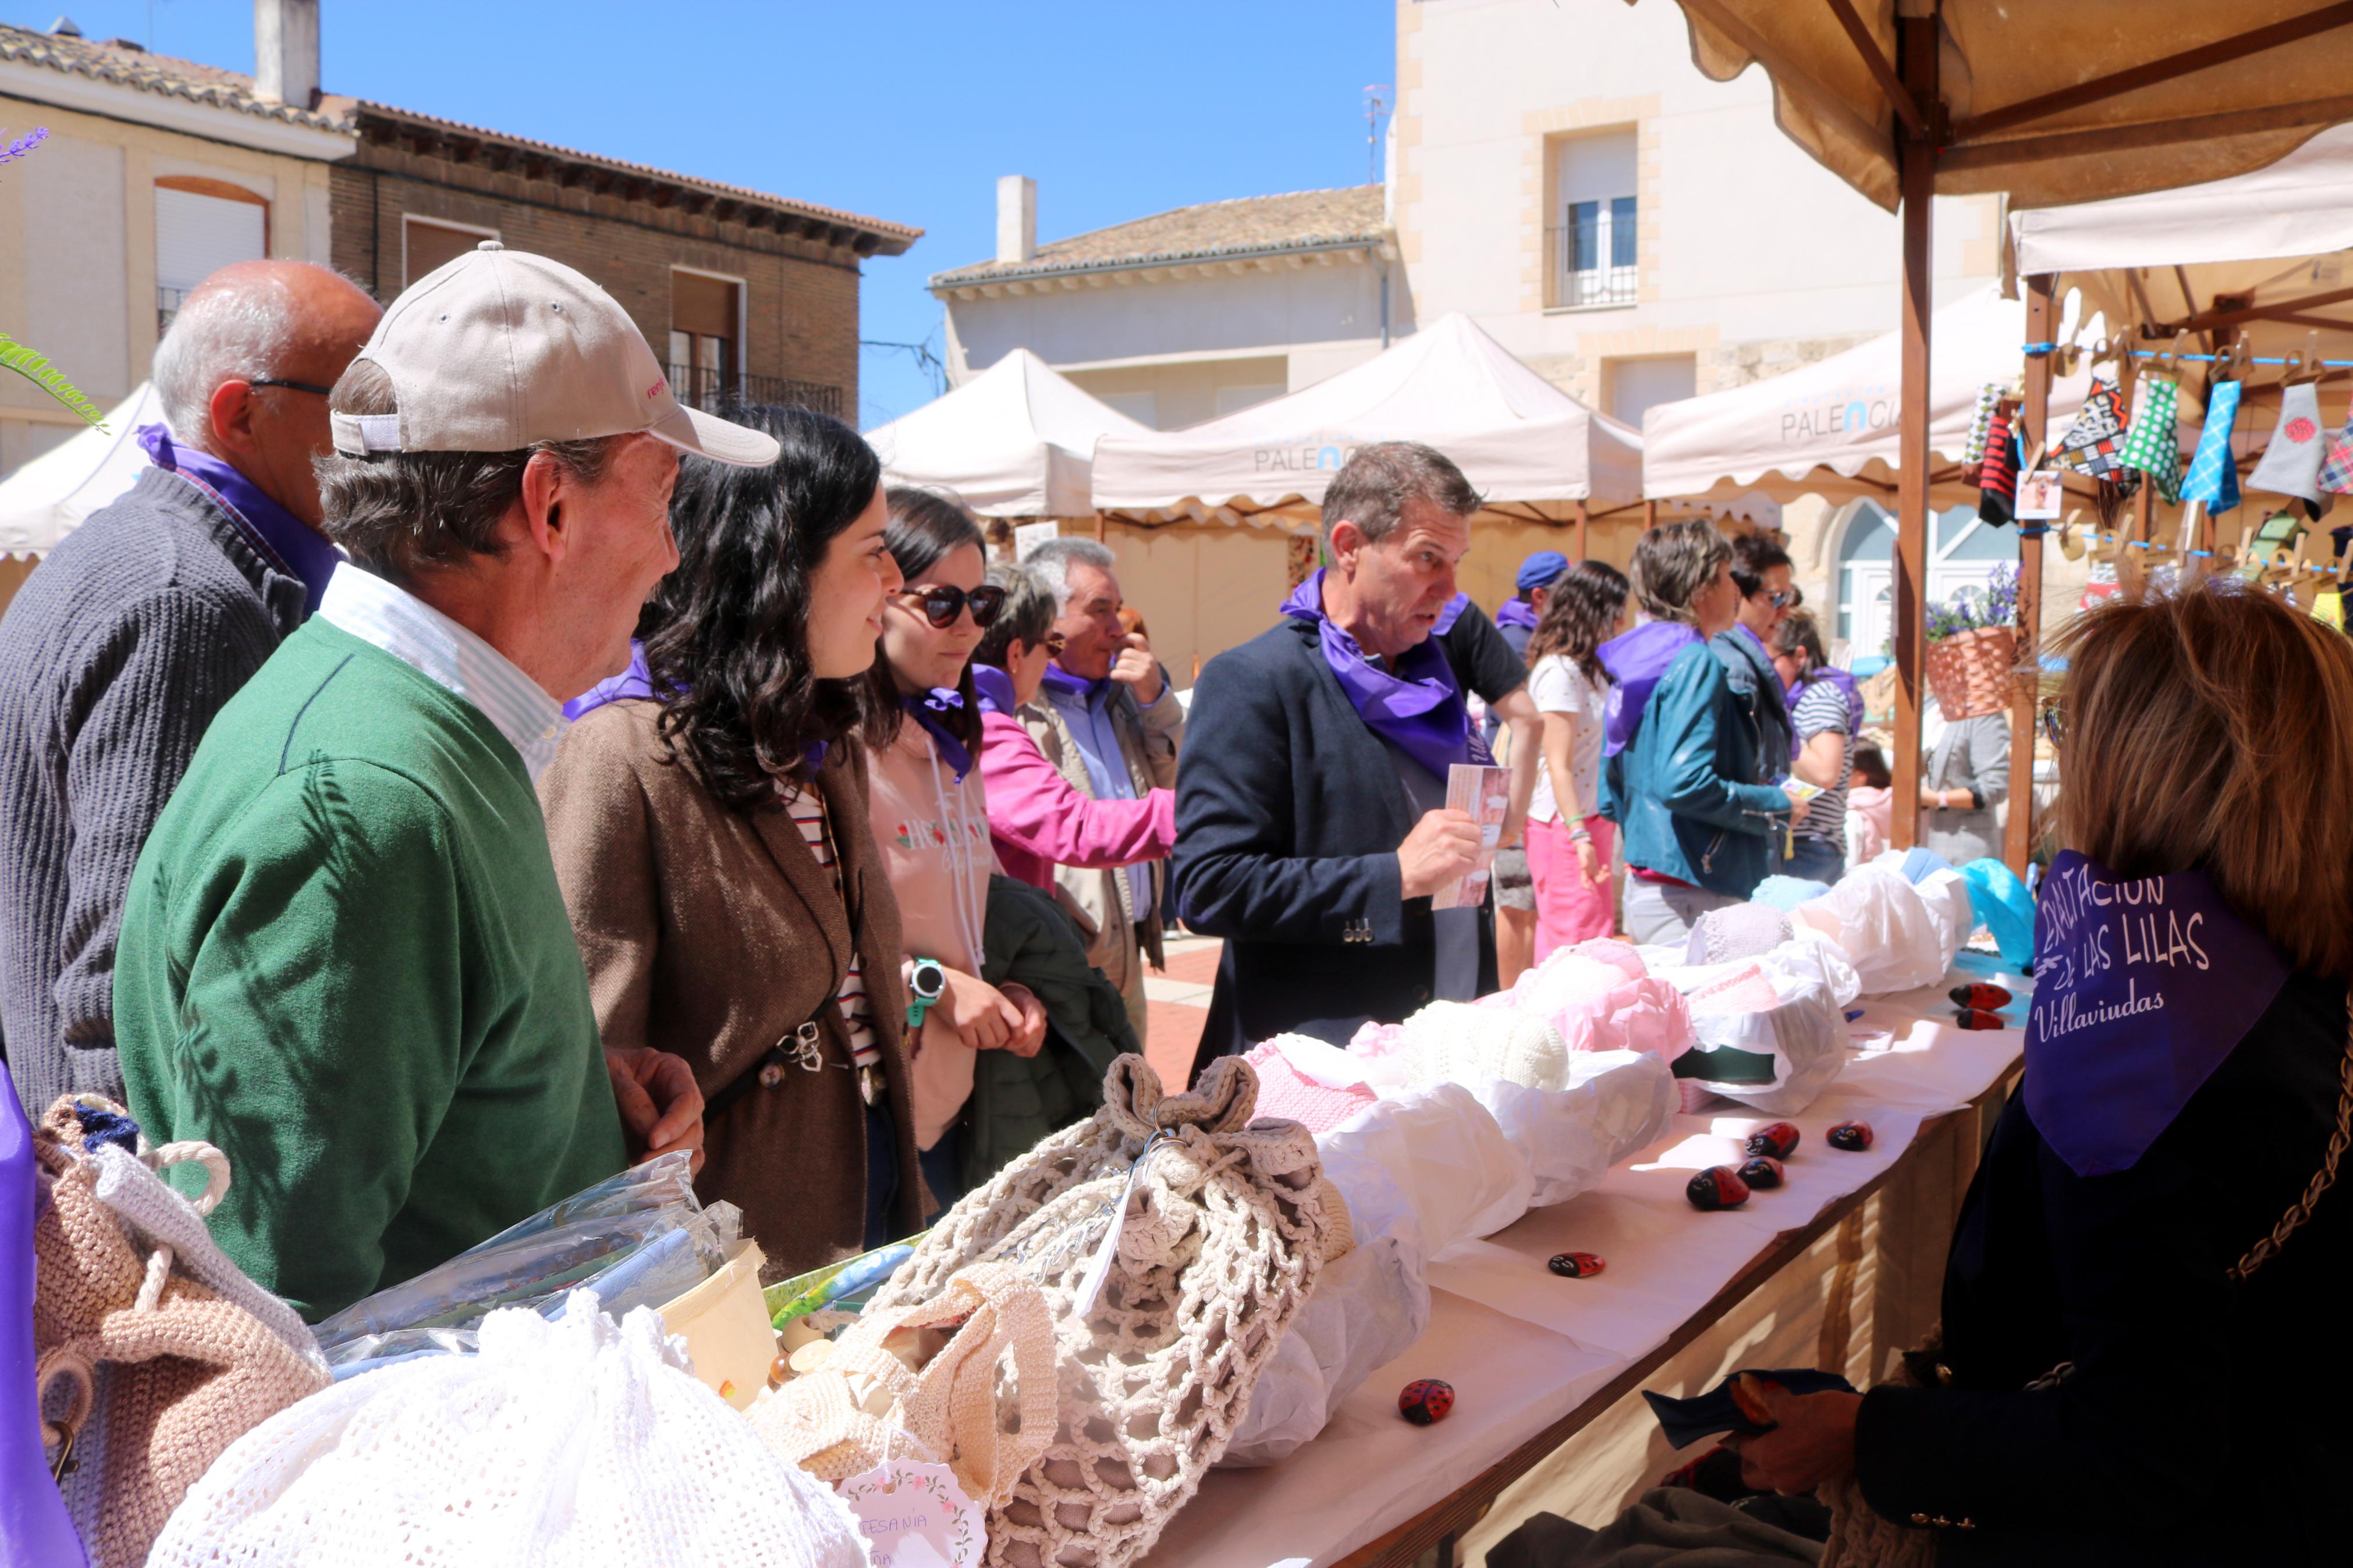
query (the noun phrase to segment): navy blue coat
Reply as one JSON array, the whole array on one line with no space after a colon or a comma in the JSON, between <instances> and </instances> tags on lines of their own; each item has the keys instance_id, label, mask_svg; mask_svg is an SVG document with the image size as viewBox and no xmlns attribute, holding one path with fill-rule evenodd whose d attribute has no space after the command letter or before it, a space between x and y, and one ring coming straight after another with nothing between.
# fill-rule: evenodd
<instances>
[{"instance_id":1,"label":"navy blue coat","mask_svg":"<svg viewBox=\"0 0 2353 1568\"><path fill-rule=\"evenodd\" d=\"M1301 1032L1343 1045L1365 1021L1398 1022L1430 1000L1437 953L1429 899L1402 900L1398 848L1419 818L1385 744L1363 723L1322 656L1314 624L1291 617L1208 663L1196 686L1177 779L1177 837L1172 869L1179 910L1188 928L1226 941L1198 1061L1240 1050L1279 1032ZM1481 990L1495 988L1492 914L1481 910ZM1466 688L1492 685L1461 667L1463 642L1451 638L1443 642Z\"/></svg>"}]
</instances>

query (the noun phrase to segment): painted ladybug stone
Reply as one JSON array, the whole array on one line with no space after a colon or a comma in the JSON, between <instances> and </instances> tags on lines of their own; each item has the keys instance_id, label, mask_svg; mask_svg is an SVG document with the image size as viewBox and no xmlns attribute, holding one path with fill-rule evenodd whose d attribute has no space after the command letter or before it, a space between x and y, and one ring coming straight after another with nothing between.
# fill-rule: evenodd
<instances>
[{"instance_id":1,"label":"painted ladybug stone","mask_svg":"<svg viewBox=\"0 0 2353 1568\"><path fill-rule=\"evenodd\" d=\"M1715 1211L1735 1207L1746 1202L1751 1193L1748 1185L1729 1166L1715 1166L1701 1171L1686 1185L1686 1195L1693 1206L1703 1211Z\"/></svg>"},{"instance_id":2,"label":"painted ladybug stone","mask_svg":"<svg viewBox=\"0 0 2353 1568\"><path fill-rule=\"evenodd\" d=\"M1825 1138L1831 1147L1846 1152L1862 1152L1872 1148L1874 1135L1868 1122L1853 1121L1839 1124L1829 1131Z\"/></svg>"},{"instance_id":3,"label":"painted ladybug stone","mask_svg":"<svg viewBox=\"0 0 2353 1568\"><path fill-rule=\"evenodd\" d=\"M1738 1167L1737 1176L1752 1189L1770 1189L1781 1187L1785 1182L1785 1171L1780 1162L1769 1156L1760 1155L1750 1159Z\"/></svg>"},{"instance_id":4,"label":"painted ladybug stone","mask_svg":"<svg viewBox=\"0 0 2353 1568\"><path fill-rule=\"evenodd\" d=\"M1751 1155L1768 1156L1777 1160L1788 1160L1800 1142L1800 1131L1791 1123L1782 1121L1773 1123L1750 1133L1746 1142L1746 1152Z\"/></svg>"},{"instance_id":5,"label":"painted ladybug stone","mask_svg":"<svg viewBox=\"0 0 2353 1568\"><path fill-rule=\"evenodd\" d=\"M1586 1279L1599 1275L1606 1268L1606 1260L1598 1255L1588 1252L1572 1252L1552 1256L1547 1266L1556 1275L1571 1279Z\"/></svg>"},{"instance_id":6,"label":"painted ladybug stone","mask_svg":"<svg viewBox=\"0 0 2353 1568\"><path fill-rule=\"evenodd\" d=\"M1984 983L1974 983L1952 988L1948 994L1951 1001L1958 1007L1966 1009L1997 1010L2013 1001L2013 994L2004 987Z\"/></svg>"},{"instance_id":7,"label":"painted ladybug stone","mask_svg":"<svg viewBox=\"0 0 2353 1568\"><path fill-rule=\"evenodd\" d=\"M1957 1015L1957 1026L1964 1030L1980 1031L2003 1029L2010 1026L2010 1023L1998 1013L1979 1008L1966 1008Z\"/></svg>"},{"instance_id":8,"label":"painted ladybug stone","mask_svg":"<svg viewBox=\"0 0 2353 1568\"><path fill-rule=\"evenodd\" d=\"M1401 1414L1410 1424L1428 1426L1442 1419L1451 1412L1454 1402L1454 1391L1449 1384L1437 1379L1420 1379L1409 1383L1399 1394L1398 1405Z\"/></svg>"}]
</instances>

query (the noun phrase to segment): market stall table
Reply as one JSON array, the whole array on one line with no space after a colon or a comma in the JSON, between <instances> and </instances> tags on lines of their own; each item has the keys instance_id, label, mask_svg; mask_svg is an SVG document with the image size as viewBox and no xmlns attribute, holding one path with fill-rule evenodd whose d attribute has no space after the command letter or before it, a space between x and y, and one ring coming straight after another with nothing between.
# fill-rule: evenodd
<instances>
[{"instance_id":1,"label":"market stall table","mask_svg":"<svg viewBox=\"0 0 2353 1568\"><path fill-rule=\"evenodd\" d=\"M1665 1134L1585 1194L1444 1253L1432 1264L1433 1315L1424 1337L1352 1394L1320 1436L1279 1465L1214 1471L1147 1560L1202 1568L1406 1563L1472 1523L1506 1487L1569 1440L1836 1226L1902 1171L1929 1127L1989 1098L2012 1074L2022 1047L2021 1030L1960 1031L1940 985L1867 1003L1853 1027L1857 1039L1886 1034L1886 1049L1862 1052L1805 1115L1777 1119L1726 1101L1673 1120ZM1746 1131L1778 1119L1795 1121L1805 1136L1783 1189L1757 1194L1739 1210L1701 1215L1687 1205L1682 1190L1693 1171L1730 1160ZM1408 1425L1394 1407L1398 1388L1423 1376L1445 1379L1458 1394L1452 1415L1430 1428ZM1609 1266L1598 1279L1565 1282L1546 1268L1550 1255L1571 1249L1601 1253ZM1822 1136L1832 1124L1859 1118L1873 1125L1874 1147L1859 1154L1829 1150ZM1962 967L1949 980L1996 978L2023 999L2031 987L2021 977Z\"/></svg>"}]
</instances>

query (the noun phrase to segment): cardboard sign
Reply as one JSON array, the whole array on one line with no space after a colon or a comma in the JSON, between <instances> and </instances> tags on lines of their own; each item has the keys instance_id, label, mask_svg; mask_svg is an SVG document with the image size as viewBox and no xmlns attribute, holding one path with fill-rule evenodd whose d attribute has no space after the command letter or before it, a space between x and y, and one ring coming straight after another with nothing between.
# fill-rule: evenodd
<instances>
[{"instance_id":1,"label":"cardboard sign","mask_svg":"<svg viewBox=\"0 0 2353 1568\"><path fill-rule=\"evenodd\" d=\"M1505 767L1456 763L1450 766L1447 806L1468 814L1480 829L1481 847L1473 869L1451 887L1439 889L1432 898L1432 910L1477 907L1485 900L1493 858L1499 846L1502 826L1509 810L1510 773Z\"/></svg>"},{"instance_id":2,"label":"cardboard sign","mask_svg":"<svg viewBox=\"0 0 2353 1568\"><path fill-rule=\"evenodd\" d=\"M2019 476L2014 515L2019 521L2056 520L2062 516L2064 500L2061 471L2050 468L2040 468Z\"/></svg>"},{"instance_id":3,"label":"cardboard sign","mask_svg":"<svg viewBox=\"0 0 2353 1568\"><path fill-rule=\"evenodd\" d=\"M872 1568L973 1568L985 1554L986 1536L983 1511L965 1494L948 1467L893 1459L839 1484L837 1491L855 1514L871 1550Z\"/></svg>"}]
</instances>

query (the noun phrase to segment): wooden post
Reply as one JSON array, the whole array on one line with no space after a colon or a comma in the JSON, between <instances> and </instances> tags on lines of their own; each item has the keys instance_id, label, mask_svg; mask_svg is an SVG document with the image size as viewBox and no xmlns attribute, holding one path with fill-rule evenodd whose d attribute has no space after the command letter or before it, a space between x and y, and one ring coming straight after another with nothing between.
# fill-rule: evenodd
<instances>
[{"instance_id":1,"label":"wooden post","mask_svg":"<svg viewBox=\"0 0 2353 1568\"><path fill-rule=\"evenodd\" d=\"M2003 849L2003 861L2022 879L2034 844L2033 763L2040 673L2039 644L2044 524L2020 522L2017 599L2017 661L2010 712L2010 789ZM2042 354L2026 359L2021 437L2026 451L2040 452L2049 439L2048 411L2054 355ZM2036 344L2052 341L2056 328L2055 275L2045 274L2026 279L2026 340Z\"/></svg>"},{"instance_id":2,"label":"wooden post","mask_svg":"<svg viewBox=\"0 0 2353 1568\"><path fill-rule=\"evenodd\" d=\"M1589 558L1589 525L1588 502L1582 499L1572 501L1575 551L1577 559L1580 561Z\"/></svg>"},{"instance_id":3,"label":"wooden post","mask_svg":"<svg viewBox=\"0 0 2353 1568\"><path fill-rule=\"evenodd\" d=\"M1891 821L1893 847L1910 848L1918 841L1922 767L1920 692L1925 639L1925 572L1928 534L1932 281L1931 220L1936 151L1927 137L1899 132L1902 241L1900 411L1896 543L1892 586L1893 641L1898 676L1892 776L1894 810ZM1943 123L1938 84L1937 21L1931 16L1898 18L1899 70L1933 131Z\"/></svg>"},{"instance_id":4,"label":"wooden post","mask_svg":"<svg viewBox=\"0 0 2353 1568\"><path fill-rule=\"evenodd\" d=\"M1658 510L1656 500L1646 499L1643 503L1643 525L1645 531L1654 529L1658 522Z\"/></svg>"},{"instance_id":5,"label":"wooden post","mask_svg":"<svg viewBox=\"0 0 2353 1568\"><path fill-rule=\"evenodd\" d=\"M1107 515L1100 510L1094 515L1094 532L1097 542L1101 543L1106 542L1107 531Z\"/></svg>"}]
</instances>

